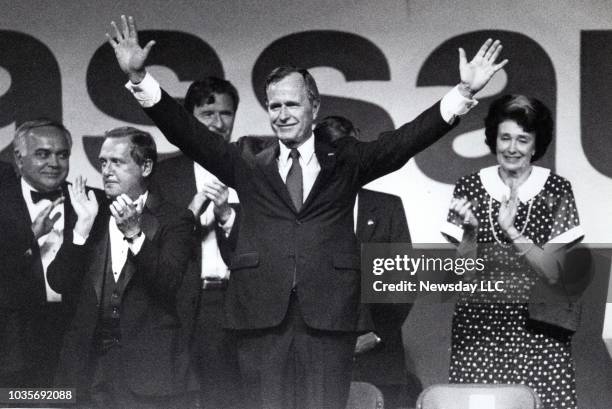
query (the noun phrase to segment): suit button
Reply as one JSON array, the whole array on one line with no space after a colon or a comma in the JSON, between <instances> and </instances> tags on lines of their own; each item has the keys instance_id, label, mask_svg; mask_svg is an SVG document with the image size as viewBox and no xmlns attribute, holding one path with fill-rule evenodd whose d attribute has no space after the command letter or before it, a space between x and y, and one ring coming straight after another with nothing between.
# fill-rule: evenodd
<instances>
[{"instance_id":1,"label":"suit button","mask_svg":"<svg viewBox=\"0 0 612 409\"><path fill-rule=\"evenodd\" d=\"M117 307L113 307L113 311L112 309L113 314L117 314L118 313L118 309Z\"/></svg>"},{"instance_id":2,"label":"suit button","mask_svg":"<svg viewBox=\"0 0 612 409\"><path fill-rule=\"evenodd\" d=\"M117 292L113 292L112 294L112 298L115 299L116 299L120 296L119 295Z\"/></svg>"}]
</instances>

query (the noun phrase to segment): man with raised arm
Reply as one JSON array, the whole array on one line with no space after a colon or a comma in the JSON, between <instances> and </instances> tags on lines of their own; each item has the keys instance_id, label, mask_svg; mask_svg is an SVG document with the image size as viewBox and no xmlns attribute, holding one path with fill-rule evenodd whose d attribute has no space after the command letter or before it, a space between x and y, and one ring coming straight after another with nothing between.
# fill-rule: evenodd
<instances>
[{"instance_id":1,"label":"man with raised arm","mask_svg":"<svg viewBox=\"0 0 612 409\"><path fill-rule=\"evenodd\" d=\"M140 47L133 17L122 16L121 30L113 23L115 37L107 35L121 68L129 78L128 87L168 140L238 193L243 208L236 251L230 263L231 274L225 301L225 325L239 333L238 346L239 361L248 403L255 408L344 408L349 390L357 324L360 287L359 245L353 230L353 206L358 189L372 180L399 169L413 156L436 141L452 128L457 116L467 112L474 103L472 98L506 62L494 63L502 49L499 42L487 41L470 63L460 48L461 83L417 118L394 131L385 132L374 142L364 143L348 138L335 146L313 138L312 126L319 110L320 98L314 78L304 69L280 67L272 71L266 81L266 105L275 138L242 137L237 143L229 143L200 123L163 91L145 68L146 58L155 42Z\"/></svg>"}]
</instances>

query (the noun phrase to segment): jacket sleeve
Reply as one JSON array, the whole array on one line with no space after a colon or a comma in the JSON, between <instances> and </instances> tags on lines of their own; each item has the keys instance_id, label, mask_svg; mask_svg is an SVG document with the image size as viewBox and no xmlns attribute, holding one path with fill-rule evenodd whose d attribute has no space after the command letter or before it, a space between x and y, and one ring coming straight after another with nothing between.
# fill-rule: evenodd
<instances>
[{"instance_id":1,"label":"jacket sleeve","mask_svg":"<svg viewBox=\"0 0 612 409\"><path fill-rule=\"evenodd\" d=\"M192 256L194 247L194 218L189 210L183 210L179 216L174 216L164 225L160 226L160 231L153 237L146 237L141 249L134 258L136 262L138 274L144 275L145 281L154 293L174 296L178 290L189 261Z\"/></svg>"},{"instance_id":2,"label":"jacket sleeve","mask_svg":"<svg viewBox=\"0 0 612 409\"><path fill-rule=\"evenodd\" d=\"M211 172L225 184L231 187L235 187L234 166L239 157L237 146L226 141L220 136L209 130L163 90L161 100L153 106L144 110L169 141L176 146L187 156Z\"/></svg>"},{"instance_id":3,"label":"jacket sleeve","mask_svg":"<svg viewBox=\"0 0 612 409\"><path fill-rule=\"evenodd\" d=\"M458 121L451 125L441 117L439 101L412 121L405 124L396 130L382 133L375 142L360 142L355 145L358 157L359 181L362 186L380 177L399 169L415 155L433 144L454 127Z\"/></svg>"}]
</instances>

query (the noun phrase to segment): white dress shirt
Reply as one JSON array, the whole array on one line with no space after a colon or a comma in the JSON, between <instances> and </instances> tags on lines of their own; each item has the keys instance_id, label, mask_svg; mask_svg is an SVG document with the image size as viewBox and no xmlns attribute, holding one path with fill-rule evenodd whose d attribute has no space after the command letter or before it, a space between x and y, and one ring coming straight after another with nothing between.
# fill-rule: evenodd
<instances>
[{"instance_id":1,"label":"white dress shirt","mask_svg":"<svg viewBox=\"0 0 612 409\"><path fill-rule=\"evenodd\" d=\"M47 271L48 267L54 259L63 242L63 238L65 207L64 203L60 203L50 212L49 219L59 213L60 217L54 224L52 230L38 239L38 242L45 281L46 297L47 302L61 302L61 295L53 290L49 285L47 278ZM21 177L21 184L22 194L26 204L31 220L34 221L41 211L45 209L52 202L45 198L34 204L31 195L31 191L37 191Z\"/></svg>"},{"instance_id":2,"label":"white dress shirt","mask_svg":"<svg viewBox=\"0 0 612 409\"><path fill-rule=\"evenodd\" d=\"M612 359L612 303L607 303L606 306L605 311L603 328L602 337L607 349L610 356ZM608 296L610 298L610 290Z\"/></svg>"},{"instance_id":3,"label":"white dress shirt","mask_svg":"<svg viewBox=\"0 0 612 409\"><path fill-rule=\"evenodd\" d=\"M302 169L303 181L303 201L306 201L307 198L321 169L317 158L315 154L315 149L314 139L312 135L301 145L297 149L299 153L299 161ZM287 176L293 163L293 159L289 156L292 149L286 147L283 143L279 143L280 149L279 156L277 160L278 167L281 178L286 183Z\"/></svg>"},{"instance_id":4,"label":"white dress shirt","mask_svg":"<svg viewBox=\"0 0 612 409\"><path fill-rule=\"evenodd\" d=\"M218 246L215 228L216 219L214 213L214 203L211 201L200 217L200 225L207 229L201 243L201 278L217 279L229 279L229 270L222 257ZM205 183L212 181L216 181L220 183L215 176L200 165L194 162L194 170L196 189L198 192L202 191ZM219 224L228 238L235 219L235 211L231 208L231 214L229 219L223 224ZM229 188L228 203L238 203L238 196L234 189Z\"/></svg>"}]
</instances>

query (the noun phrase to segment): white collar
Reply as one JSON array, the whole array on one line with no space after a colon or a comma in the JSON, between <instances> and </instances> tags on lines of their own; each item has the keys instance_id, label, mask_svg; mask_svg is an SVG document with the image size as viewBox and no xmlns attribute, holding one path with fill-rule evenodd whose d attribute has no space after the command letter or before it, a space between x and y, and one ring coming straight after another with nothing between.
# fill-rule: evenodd
<instances>
[{"instance_id":1,"label":"white collar","mask_svg":"<svg viewBox=\"0 0 612 409\"><path fill-rule=\"evenodd\" d=\"M550 169L537 166L532 166L531 172L527 179L518 187L518 198L522 203L526 203L540 192L543 188L550 173ZM504 196L508 198L510 194L510 188L504 183L499 174L499 165L489 167L479 170L479 176L485 190L496 200L501 202Z\"/></svg>"},{"instance_id":2,"label":"white collar","mask_svg":"<svg viewBox=\"0 0 612 409\"><path fill-rule=\"evenodd\" d=\"M39 192L39 190L33 187L26 181L24 177L20 177L22 189L25 193L26 190L28 193L31 191Z\"/></svg>"},{"instance_id":3,"label":"white collar","mask_svg":"<svg viewBox=\"0 0 612 409\"><path fill-rule=\"evenodd\" d=\"M35 206L31 196L31 191L38 192L40 191L31 186L25 179L26 178L21 177L20 180L21 188L24 199L29 208L31 206ZM59 189L57 190L61 190L61 186L57 188Z\"/></svg>"},{"instance_id":4,"label":"white collar","mask_svg":"<svg viewBox=\"0 0 612 409\"><path fill-rule=\"evenodd\" d=\"M315 149L315 139L312 133L305 142L297 148L303 163L308 164L311 160L314 155ZM281 142L279 141L280 150L279 155L279 160L283 163L288 163L290 159L289 155L292 150L286 146Z\"/></svg>"},{"instance_id":5,"label":"white collar","mask_svg":"<svg viewBox=\"0 0 612 409\"><path fill-rule=\"evenodd\" d=\"M149 193L147 189L145 192L136 199L135 203L140 202L141 202L142 206L143 209L145 205L148 198L148 195Z\"/></svg>"}]
</instances>

